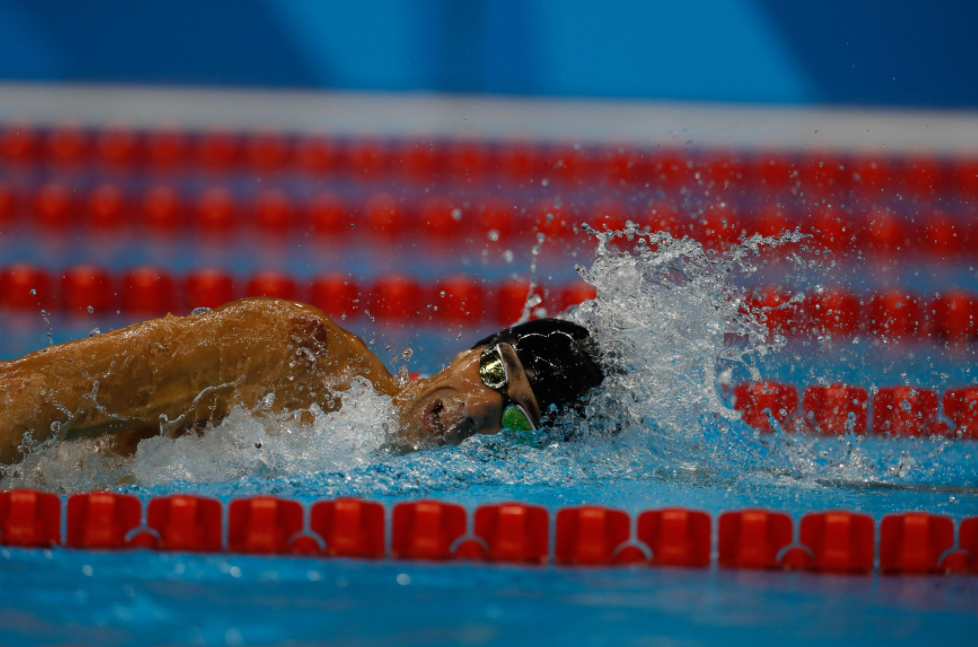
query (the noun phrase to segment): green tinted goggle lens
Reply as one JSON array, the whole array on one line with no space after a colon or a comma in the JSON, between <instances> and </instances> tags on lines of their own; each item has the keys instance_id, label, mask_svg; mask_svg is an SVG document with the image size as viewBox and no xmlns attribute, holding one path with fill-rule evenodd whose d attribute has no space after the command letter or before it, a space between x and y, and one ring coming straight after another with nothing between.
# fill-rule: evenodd
<instances>
[{"instance_id":1,"label":"green tinted goggle lens","mask_svg":"<svg viewBox=\"0 0 978 647\"><path fill-rule=\"evenodd\" d=\"M505 408L502 417L502 428L517 431L531 432L535 430L530 420L527 415L518 405L512 404Z\"/></svg>"}]
</instances>

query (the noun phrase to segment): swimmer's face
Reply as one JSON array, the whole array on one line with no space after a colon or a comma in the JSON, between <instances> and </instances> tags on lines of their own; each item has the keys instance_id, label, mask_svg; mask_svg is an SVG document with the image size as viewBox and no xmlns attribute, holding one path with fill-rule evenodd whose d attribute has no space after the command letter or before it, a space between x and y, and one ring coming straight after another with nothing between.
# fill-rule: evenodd
<instances>
[{"instance_id":1,"label":"swimmer's face","mask_svg":"<svg viewBox=\"0 0 978 647\"><path fill-rule=\"evenodd\" d=\"M496 434L502 429L501 419L505 402L501 394L483 384L479 372L480 348L460 352L449 366L430 378L418 380L407 385L394 399L400 411L400 439L406 446L416 449L448 443L456 444L475 434ZM511 345L502 342L500 349L508 374L507 394L512 401L524 407L536 424L539 420L541 413L520 361Z\"/></svg>"}]
</instances>

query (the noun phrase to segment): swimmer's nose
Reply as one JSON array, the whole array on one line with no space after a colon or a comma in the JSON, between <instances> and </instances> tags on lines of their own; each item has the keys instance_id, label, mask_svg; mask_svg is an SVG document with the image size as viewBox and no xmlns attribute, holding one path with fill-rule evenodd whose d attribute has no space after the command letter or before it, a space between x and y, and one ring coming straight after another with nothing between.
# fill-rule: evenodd
<instances>
[{"instance_id":1,"label":"swimmer's nose","mask_svg":"<svg viewBox=\"0 0 978 647\"><path fill-rule=\"evenodd\" d=\"M489 393L485 394L474 394L466 398L464 410L465 418L463 427L468 435L479 433L484 433L488 430L498 426L500 418L500 397L496 394Z\"/></svg>"}]
</instances>

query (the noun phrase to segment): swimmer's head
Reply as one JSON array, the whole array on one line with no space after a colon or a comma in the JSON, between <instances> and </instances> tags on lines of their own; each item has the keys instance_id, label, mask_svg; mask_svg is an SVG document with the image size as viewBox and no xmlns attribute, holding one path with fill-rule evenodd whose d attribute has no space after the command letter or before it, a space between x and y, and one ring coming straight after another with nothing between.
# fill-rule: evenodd
<instances>
[{"instance_id":1,"label":"swimmer's head","mask_svg":"<svg viewBox=\"0 0 978 647\"><path fill-rule=\"evenodd\" d=\"M603 381L604 371L599 360L597 347L586 328L570 322L554 319L542 319L514 326L479 341L472 348L457 355L450 365L434 376L411 383L394 399L400 410L401 439L414 448L446 443L456 444L473 434L494 434L502 430L504 413L508 421L521 419L520 411L533 427L547 426L562 410L573 409L583 413L583 399L589 390Z\"/></svg>"}]
</instances>

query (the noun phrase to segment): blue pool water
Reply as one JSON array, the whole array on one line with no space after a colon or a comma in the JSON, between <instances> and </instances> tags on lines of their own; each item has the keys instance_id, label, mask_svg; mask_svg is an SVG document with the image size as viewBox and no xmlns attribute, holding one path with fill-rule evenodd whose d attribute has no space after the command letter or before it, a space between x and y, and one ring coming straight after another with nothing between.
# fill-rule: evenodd
<instances>
[{"instance_id":1,"label":"blue pool water","mask_svg":"<svg viewBox=\"0 0 978 647\"><path fill-rule=\"evenodd\" d=\"M4 645L174 645L178 644L279 645L571 645L778 644L966 644L975 634L978 581L974 578L910 578L844 577L760 572L500 567L219 556L83 553L68 551L5 551L0 558L0 587L5 605L0 617Z\"/></svg>"},{"instance_id":2,"label":"blue pool water","mask_svg":"<svg viewBox=\"0 0 978 647\"><path fill-rule=\"evenodd\" d=\"M658 253L619 254L605 249L585 274L598 288L598 300L568 315L589 323L627 370L614 376L593 400L589 422L562 421L582 428L575 441L523 445L508 437L473 437L461 445L401 456L382 449L388 402L368 391L350 394L341 413L319 416L311 426L283 419L259 420L240 410L202 437L145 440L133 459L106 458L93 440L43 447L7 476L8 483L69 491L106 487L146 497L189 491L226 500L263 492L308 502L344 494L391 503L433 497L470 507L513 499L554 509L588 502L638 512L667 505L701 509L714 514L745 507L766 507L799 516L812 510L847 509L875 516L918 509L959 518L978 515L978 443L945 439L823 438L781 433L761 437L736 419L717 386L748 377L751 370L799 384L853 376L866 386L914 382L940 387L970 383L971 355L945 356L936 344L868 348L850 340L811 344L776 345L740 315L724 290L735 263L707 257L689 241L663 244ZM582 569L173 554L134 551L109 553L11 550L0 551L0 645L250 644L273 645L771 644L888 644L928 641L966 645L978 627L978 577L879 577L633 568ZM417 369L434 370L468 340L448 332L371 328L380 347L411 342L435 359Z\"/></svg>"},{"instance_id":3,"label":"blue pool water","mask_svg":"<svg viewBox=\"0 0 978 647\"><path fill-rule=\"evenodd\" d=\"M7 549L0 552L0 633L3 645L255 644L348 645L733 644L912 644L923 640L965 645L978 626L978 578L845 576L683 569L523 567L226 555L159 554L147 551L100 552ZM340 494L369 494L386 503L424 496L475 506L487 502L515 499L557 507L590 502L636 511L666 505L683 505L715 512L746 506L767 506L797 514L834 507L881 514L918 508L960 517L978 514L978 492L972 487L926 487L898 478L890 486L832 483L803 477L747 473L734 477L648 475L619 478L581 476L550 483L497 474L497 482L470 476L472 468L492 472L495 462L466 447L440 450L425 458L403 457L339 474L196 485L178 484L126 489L145 496L191 489L227 499L255 492L270 492L308 500ZM975 482L971 447L948 449L947 465L962 461L965 481Z\"/></svg>"},{"instance_id":4,"label":"blue pool water","mask_svg":"<svg viewBox=\"0 0 978 647\"><path fill-rule=\"evenodd\" d=\"M524 567L280 557L216 556L140 551L102 552L6 549L0 552L0 633L3 645L164 645L168 644L333 645L748 644L912 644L923 640L965 645L978 627L978 578L846 576L684 569ZM891 512L922 509L959 518L978 515L975 450L969 442L949 445L936 460L922 443L864 440L865 457L891 468L890 453L932 460L931 469L845 481L789 468L782 460L758 454L752 459L758 469L723 473L658 471L631 448L595 441L570 451L509 446L505 441L477 439L462 446L396 458L377 456L373 463L341 472L196 484L179 483L121 488L144 497L190 490L227 500L255 493L272 493L309 502L334 495L361 495L389 504L421 497L457 502L472 509L484 503L519 499L555 508L596 502L636 513L646 508L681 505L716 513L749 505L781 509L798 517L807 511L842 508L881 516ZM802 455L821 455L840 441L829 439L794 449ZM732 447L753 437L739 422L730 433ZM563 464L548 475L540 468Z\"/></svg>"}]
</instances>

